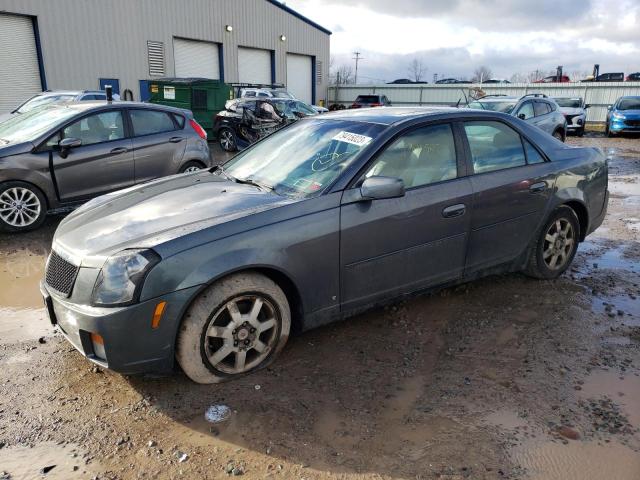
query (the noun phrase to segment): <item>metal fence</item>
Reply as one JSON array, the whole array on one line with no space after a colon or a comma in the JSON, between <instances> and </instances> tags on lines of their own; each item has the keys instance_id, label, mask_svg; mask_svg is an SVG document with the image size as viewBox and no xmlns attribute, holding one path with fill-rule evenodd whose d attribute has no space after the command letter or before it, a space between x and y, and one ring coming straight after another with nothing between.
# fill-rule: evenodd
<instances>
[{"instance_id":1,"label":"metal fence","mask_svg":"<svg viewBox=\"0 0 640 480\"><path fill-rule=\"evenodd\" d=\"M601 123L606 121L607 106L612 105L620 96L631 95L640 96L640 82L607 82L602 83L532 84L498 84L482 85L482 90L487 94L501 94L519 96L532 93L543 93L551 97L581 97L585 99L585 103L591 105L587 112L587 122ZM351 85L332 86L328 87L328 104L342 104L348 107L358 95L377 94L385 94L394 106L413 106L417 105L432 106L455 106L459 100L461 105L466 105L465 94L469 96L469 89L480 85L417 85L413 84L403 85L394 85L386 84L380 85L355 86Z\"/></svg>"}]
</instances>

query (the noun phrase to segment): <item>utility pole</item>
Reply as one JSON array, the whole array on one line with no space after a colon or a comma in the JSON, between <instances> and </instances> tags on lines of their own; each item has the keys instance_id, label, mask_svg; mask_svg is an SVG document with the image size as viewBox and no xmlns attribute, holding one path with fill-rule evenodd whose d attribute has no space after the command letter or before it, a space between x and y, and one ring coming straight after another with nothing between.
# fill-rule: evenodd
<instances>
[{"instance_id":1,"label":"utility pole","mask_svg":"<svg viewBox=\"0 0 640 480\"><path fill-rule=\"evenodd\" d=\"M358 64L360 60L363 60L363 58L359 56L362 54L359 52L354 52L355 57L352 58L355 60L355 71L354 84L357 84L358 68Z\"/></svg>"}]
</instances>

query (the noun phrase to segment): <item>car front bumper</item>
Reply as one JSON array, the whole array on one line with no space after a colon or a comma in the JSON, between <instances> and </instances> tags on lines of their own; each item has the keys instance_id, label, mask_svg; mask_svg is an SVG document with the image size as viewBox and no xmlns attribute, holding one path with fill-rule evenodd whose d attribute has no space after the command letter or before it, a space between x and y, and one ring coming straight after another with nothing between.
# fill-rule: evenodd
<instances>
[{"instance_id":1,"label":"car front bumper","mask_svg":"<svg viewBox=\"0 0 640 480\"><path fill-rule=\"evenodd\" d=\"M96 307L71 303L50 292L45 283L41 282L40 287L51 322L76 349L88 359L102 367L126 374L153 372L167 372L173 368L175 340L179 324L185 310L194 294L199 290L198 286L178 291L136 304L123 307ZM163 301L167 302L158 327L152 329L152 320L157 304ZM97 348L91 334L97 334L103 339L103 348Z\"/></svg>"},{"instance_id":2,"label":"car front bumper","mask_svg":"<svg viewBox=\"0 0 640 480\"><path fill-rule=\"evenodd\" d=\"M640 124L638 120L634 120L618 119L613 118L610 123L609 127L610 131L618 133L627 132L640 132ZM633 124L629 123L633 122Z\"/></svg>"}]
</instances>

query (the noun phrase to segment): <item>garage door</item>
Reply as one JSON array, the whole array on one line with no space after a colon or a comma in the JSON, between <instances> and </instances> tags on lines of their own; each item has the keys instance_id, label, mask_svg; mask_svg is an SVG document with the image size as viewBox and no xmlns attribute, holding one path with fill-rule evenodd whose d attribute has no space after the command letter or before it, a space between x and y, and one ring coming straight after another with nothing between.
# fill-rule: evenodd
<instances>
[{"instance_id":1,"label":"garage door","mask_svg":"<svg viewBox=\"0 0 640 480\"><path fill-rule=\"evenodd\" d=\"M287 90L299 99L310 104L312 103L312 57L303 55L291 54L287 54Z\"/></svg>"},{"instance_id":2,"label":"garage door","mask_svg":"<svg viewBox=\"0 0 640 480\"><path fill-rule=\"evenodd\" d=\"M220 79L219 49L217 44L213 43L174 38L174 47L175 77L188 78L196 77L212 79Z\"/></svg>"},{"instance_id":3,"label":"garage door","mask_svg":"<svg viewBox=\"0 0 640 480\"><path fill-rule=\"evenodd\" d=\"M239 82L243 83L262 84L272 84L271 71L271 52L267 50L239 47L238 50L238 72Z\"/></svg>"},{"instance_id":4,"label":"garage door","mask_svg":"<svg viewBox=\"0 0 640 480\"><path fill-rule=\"evenodd\" d=\"M7 113L32 96L40 92L42 88L39 71L33 26L31 18L4 14L0 14L0 113Z\"/></svg>"}]
</instances>

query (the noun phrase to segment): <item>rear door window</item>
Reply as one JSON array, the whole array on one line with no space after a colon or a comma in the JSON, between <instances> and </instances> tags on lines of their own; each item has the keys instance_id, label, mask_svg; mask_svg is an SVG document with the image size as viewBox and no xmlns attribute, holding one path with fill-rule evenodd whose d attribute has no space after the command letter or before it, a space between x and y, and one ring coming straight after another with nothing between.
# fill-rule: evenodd
<instances>
[{"instance_id":1,"label":"rear door window","mask_svg":"<svg viewBox=\"0 0 640 480\"><path fill-rule=\"evenodd\" d=\"M531 143L525 139L523 139L526 155L527 164L534 164L541 163L545 162L545 159Z\"/></svg>"},{"instance_id":2,"label":"rear door window","mask_svg":"<svg viewBox=\"0 0 640 480\"><path fill-rule=\"evenodd\" d=\"M135 109L129 111L133 128L134 136L141 136L161 133L176 130L176 126L170 113L154 110Z\"/></svg>"},{"instance_id":3,"label":"rear door window","mask_svg":"<svg viewBox=\"0 0 640 480\"><path fill-rule=\"evenodd\" d=\"M549 106L546 102L541 102L537 101L534 106L535 110L535 116L539 116L548 114L551 110Z\"/></svg>"},{"instance_id":4,"label":"rear door window","mask_svg":"<svg viewBox=\"0 0 640 480\"><path fill-rule=\"evenodd\" d=\"M520 135L506 124L494 121L473 121L464 123L464 127L472 157L474 173L482 173L527 165Z\"/></svg>"}]
</instances>

